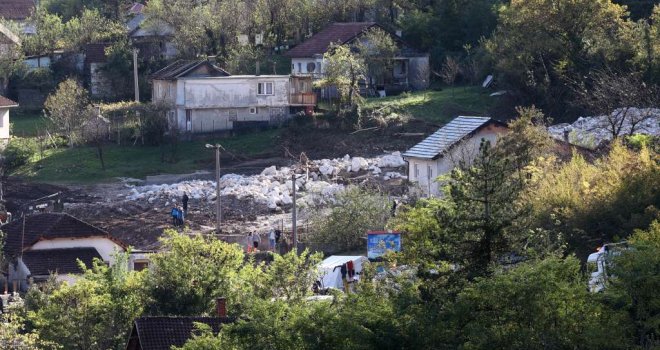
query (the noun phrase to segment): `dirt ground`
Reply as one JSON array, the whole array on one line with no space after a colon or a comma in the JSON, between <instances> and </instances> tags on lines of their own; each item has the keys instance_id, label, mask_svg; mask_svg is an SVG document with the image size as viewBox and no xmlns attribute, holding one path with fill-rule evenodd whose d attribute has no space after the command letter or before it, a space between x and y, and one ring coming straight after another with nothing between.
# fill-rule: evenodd
<instances>
[{"instance_id":1,"label":"dirt ground","mask_svg":"<svg viewBox=\"0 0 660 350\"><path fill-rule=\"evenodd\" d=\"M138 201L127 201L123 197L130 189L126 183L119 182L110 184L82 185L70 185L64 186L25 182L20 179L10 177L5 183L5 205L10 212L19 212L21 206L48 195L60 192L65 212L104 229L113 235L140 250L150 250L158 247L158 238L166 228L183 229L172 225L170 214L171 203ZM337 158L345 155L370 157L393 151L404 151L436 130L438 126L412 120L404 127L391 127L384 130L367 130L353 133L331 129L289 128L284 131L277 148L256 157L233 156L223 160L224 168L227 173L254 174L271 165L290 166L298 162L303 151L309 159ZM242 241L241 237L250 231L265 232L271 227L290 221L289 207L284 207L284 211L273 212L265 205L248 200L222 196L223 216L223 231L232 235L230 241ZM186 224L193 232L211 232L215 226L215 203L191 200ZM374 183L391 195L402 195L401 179ZM342 180L346 183L363 183L371 181L366 174L357 173ZM214 170L210 169L190 169L192 170Z\"/></svg>"}]
</instances>

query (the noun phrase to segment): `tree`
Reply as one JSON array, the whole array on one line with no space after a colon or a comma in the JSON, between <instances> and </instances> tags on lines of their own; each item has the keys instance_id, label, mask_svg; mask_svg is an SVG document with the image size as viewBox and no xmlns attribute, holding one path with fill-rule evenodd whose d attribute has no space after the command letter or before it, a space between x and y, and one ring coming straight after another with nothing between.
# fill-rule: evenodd
<instances>
[{"instance_id":1,"label":"tree","mask_svg":"<svg viewBox=\"0 0 660 350\"><path fill-rule=\"evenodd\" d=\"M361 39L356 45L357 52L362 57L367 68L366 75L369 79L369 83L373 87L374 84L384 84L386 80L391 78L391 74L394 62L394 56L399 50L397 45L390 34L379 28L375 27L370 29L363 35Z\"/></svg>"},{"instance_id":2,"label":"tree","mask_svg":"<svg viewBox=\"0 0 660 350\"><path fill-rule=\"evenodd\" d=\"M609 70L603 70L590 73L591 86L586 86L584 82L577 84L576 91L578 101L587 111L605 116L603 127L611 134L612 139L619 138L625 132L629 135L633 135L638 129L640 124L653 116L653 109L660 104L660 87L651 83L645 83L637 73L620 73Z\"/></svg>"},{"instance_id":3,"label":"tree","mask_svg":"<svg viewBox=\"0 0 660 350\"><path fill-rule=\"evenodd\" d=\"M56 91L48 96L44 105L46 118L50 119L63 135L68 138L69 147L73 147L79 135L80 127L94 114L93 109L88 97L88 92L76 80L69 78L59 84Z\"/></svg>"},{"instance_id":4,"label":"tree","mask_svg":"<svg viewBox=\"0 0 660 350\"><path fill-rule=\"evenodd\" d=\"M323 243L330 249L336 251L344 251L358 248L364 246L364 238L367 231L383 229L385 224L391 213L391 202L382 194L374 191L358 189L356 186L345 190L337 196L329 211L322 210L314 215L313 232L310 238L312 243Z\"/></svg>"},{"instance_id":5,"label":"tree","mask_svg":"<svg viewBox=\"0 0 660 350\"><path fill-rule=\"evenodd\" d=\"M64 283L47 292L30 291L27 302L33 304L33 309L29 310L29 318L41 338L69 349L119 349L123 347L131 329L133 320L142 314L145 301L142 289L142 272L128 271L128 254L117 254L115 264L109 267L101 261L96 260L91 267L80 266L84 271L83 276L74 284Z\"/></svg>"},{"instance_id":6,"label":"tree","mask_svg":"<svg viewBox=\"0 0 660 350\"><path fill-rule=\"evenodd\" d=\"M354 53L350 47L345 45L332 45L324 55L325 69L325 76L315 84L318 86L327 88L334 87L338 90L340 97L337 107L337 112L343 116L352 115L356 121L354 127L359 128L359 107L362 102L359 89L359 81L366 79L367 67L364 58L358 54Z\"/></svg>"},{"instance_id":7,"label":"tree","mask_svg":"<svg viewBox=\"0 0 660 350\"><path fill-rule=\"evenodd\" d=\"M558 0L536 0L528 1L516 0L500 7L497 28L492 36L486 41L486 47L506 86L518 93L525 104L533 103L542 108L550 115L564 117L567 112L561 102L567 99L572 100L574 96L568 86L569 82L579 80L591 70L608 66L616 68L622 63L634 56L630 45L621 45L622 42L635 41L631 25L624 8L607 0Z\"/></svg>"},{"instance_id":8,"label":"tree","mask_svg":"<svg viewBox=\"0 0 660 350\"><path fill-rule=\"evenodd\" d=\"M453 86L458 76L461 72L461 68L458 62L454 59L448 56L447 56L444 63L440 74L444 82L448 85ZM452 97L453 95L453 89L452 91Z\"/></svg>"},{"instance_id":9,"label":"tree","mask_svg":"<svg viewBox=\"0 0 660 350\"><path fill-rule=\"evenodd\" d=\"M34 26L34 34L24 35L23 44L24 51L30 55L48 55L53 60L53 54L56 49L62 48L64 44L62 40L64 32L64 25L61 18L58 15L49 13L45 7L38 7L28 21ZM38 67L41 67L41 58L39 57L37 61Z\"/></svg>"},{"instance_id":10,"label":"tree","mask_svg":"<svg viewBox=\"0 0 660 350\"><path fill-rule=\"evenodd\" d=\"M5 95L7 87L8 86L10 77L24 70L25 66L23 59L24 54L20 48L20 39L18 36L14 35L13 39L19 41L19 44L14 43L12 39L8 43L0 42L0 94ZM10 33L16 33L20 32L20 28L16 24L0 19L0 24L6 27Z\"/></svg>"},{"instance_id":11,"label":"tree","mask_svg":"<svg viewBox=\"0 0 660 350\"><path fill-rule=\"evenodd\" d=\"M626 327L620 316L598 303L597 299L587 291L586 282L581 273L579 261L573 257L565 259L553 258L520 264L512 269L499 272L491 278L479 279L462 291L453 307L453 323L448 326L456 330L458 348L483 349L503 348L512 349L565 349L577 347L588 349L609 348L629 348L630 344L626 340Z\"/></svg>"},{"instance_id":12,"label":"tree","mask_svg":"<svg viewBox=\"0 0 660 350\"><path fill-rule=\"evenodd\" d=\"M202 315L210 313L214 308L214 302L217 297L226 297L232 307L228 308L237 312L242 301L251 297L250 293L241 293L243 281L239 278L244 258L242 250L239 246L226 243L215 238L206 236L181 234L168 229L162 240L162 251L151 256L152 269L145 280L145 284L150 300L147 309L149 313L159 315Z\"/></svg>"}]
</instances>

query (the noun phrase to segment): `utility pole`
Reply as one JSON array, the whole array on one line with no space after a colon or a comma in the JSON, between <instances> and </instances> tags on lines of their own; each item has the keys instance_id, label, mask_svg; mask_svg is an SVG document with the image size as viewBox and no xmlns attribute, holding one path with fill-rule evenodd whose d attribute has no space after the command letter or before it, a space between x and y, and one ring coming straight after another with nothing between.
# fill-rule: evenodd
<instances>
[{"instance_id":1,"label":"utility pole","mask_svg":"<svg viewBox=\"0 0 660 350\"><path fill-rule=\"evenodd\" d=\"M216 163L216 232L218 235L221 233L222 211L221 203L220 182L220 174L221 170L220 163L220 151L225 149L219 144L214 145L206 144L205 147L211 149L211 148L215 149Z\"/></svg>"},{"instance_id":2,"label":"utility pole","mask_svg":"<svg viewBox=\"0 0 660 350\"><path fill-rule=\"evenodd\" d=\"M135 47L133 50L133 64L134 82L135 98L135 102L140 102L139 91L138 73L137 56L138 51Z\"/></svg>"},{"instance_id":3,"label":"utility pole","mask_svg":"<svg viewBox=\"0 0 660 350\"><path fill-rule=\"evenodd\" d=\"M293 244L293 248L297 251L298 246L297 227L297 219L296 196L296 176L294 172L292 175L292 202L293 206L292 211L292 228Z\"/></svg>"}]
</instances>

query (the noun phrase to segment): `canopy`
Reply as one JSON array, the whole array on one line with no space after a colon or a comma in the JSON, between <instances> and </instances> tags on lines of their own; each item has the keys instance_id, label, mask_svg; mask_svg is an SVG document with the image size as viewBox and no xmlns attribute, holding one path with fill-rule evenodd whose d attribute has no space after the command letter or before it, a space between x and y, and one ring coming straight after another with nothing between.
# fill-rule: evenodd
<instances>
[{"instance_id":1,"label":"canopy","mask_svg":"<svg viewBox=\"0 0 660 350\"><path fill-rule=\"evenodd\" d=\"M362 270L362 264L369 261L365 256L334 256L331 256L322 261L319 266L321 286L323 288L332 288L343 289L343 284L341 278L341 274L340 267L344 264L350 261L353 261L355 271L358 276Z\"/></svg>"}]
</instances>

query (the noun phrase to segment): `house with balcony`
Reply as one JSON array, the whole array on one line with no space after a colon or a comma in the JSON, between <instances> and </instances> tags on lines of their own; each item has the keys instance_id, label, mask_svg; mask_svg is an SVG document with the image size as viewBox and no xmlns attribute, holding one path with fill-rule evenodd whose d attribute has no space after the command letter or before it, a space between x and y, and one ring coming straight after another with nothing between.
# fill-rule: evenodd
<instances>
[{"instance_id":1,"label":"house with balcony","mask_svg":"<svg viewBox=\"0 0 660 350\"><path fill-rule=\"evenodd\" d=\"M152 75L152 101L166 104L171 106L168 116L169 125L185 133L202 133L258 127L279 124L294 114L300 112L311 113L316 103L316 96L312 90L312 79L308 76L284 75L231 75L208 61L199 60L193 61L180 60L173 63Z\"/></svg>"},{"instance_id":2,"label":"house with balcony","mask_svg":"<svg viewBox=\"0 0 660 350\"><path fill-rule=\"evenodd\" d=\"M351 22L347 23L333 23L285 53L287 57L291 58L291 64L292 74L311 76L315 79L322 78L324 71L324 61L323 56L329 49L332 43L351 46L360 43L368 47L369 44L365 35L371 29L378 28L389 34L393 40L397 44L398 50L393 58L392 70L381 77L367 77L366 81L370 83L372 89L383 89L388 92L399 92L405 90L422 90L428 88L430 81L429 55L413 48L402 40L400 36L395 33L391 33L374 22Z\"/></svg>"}]
</instances>

